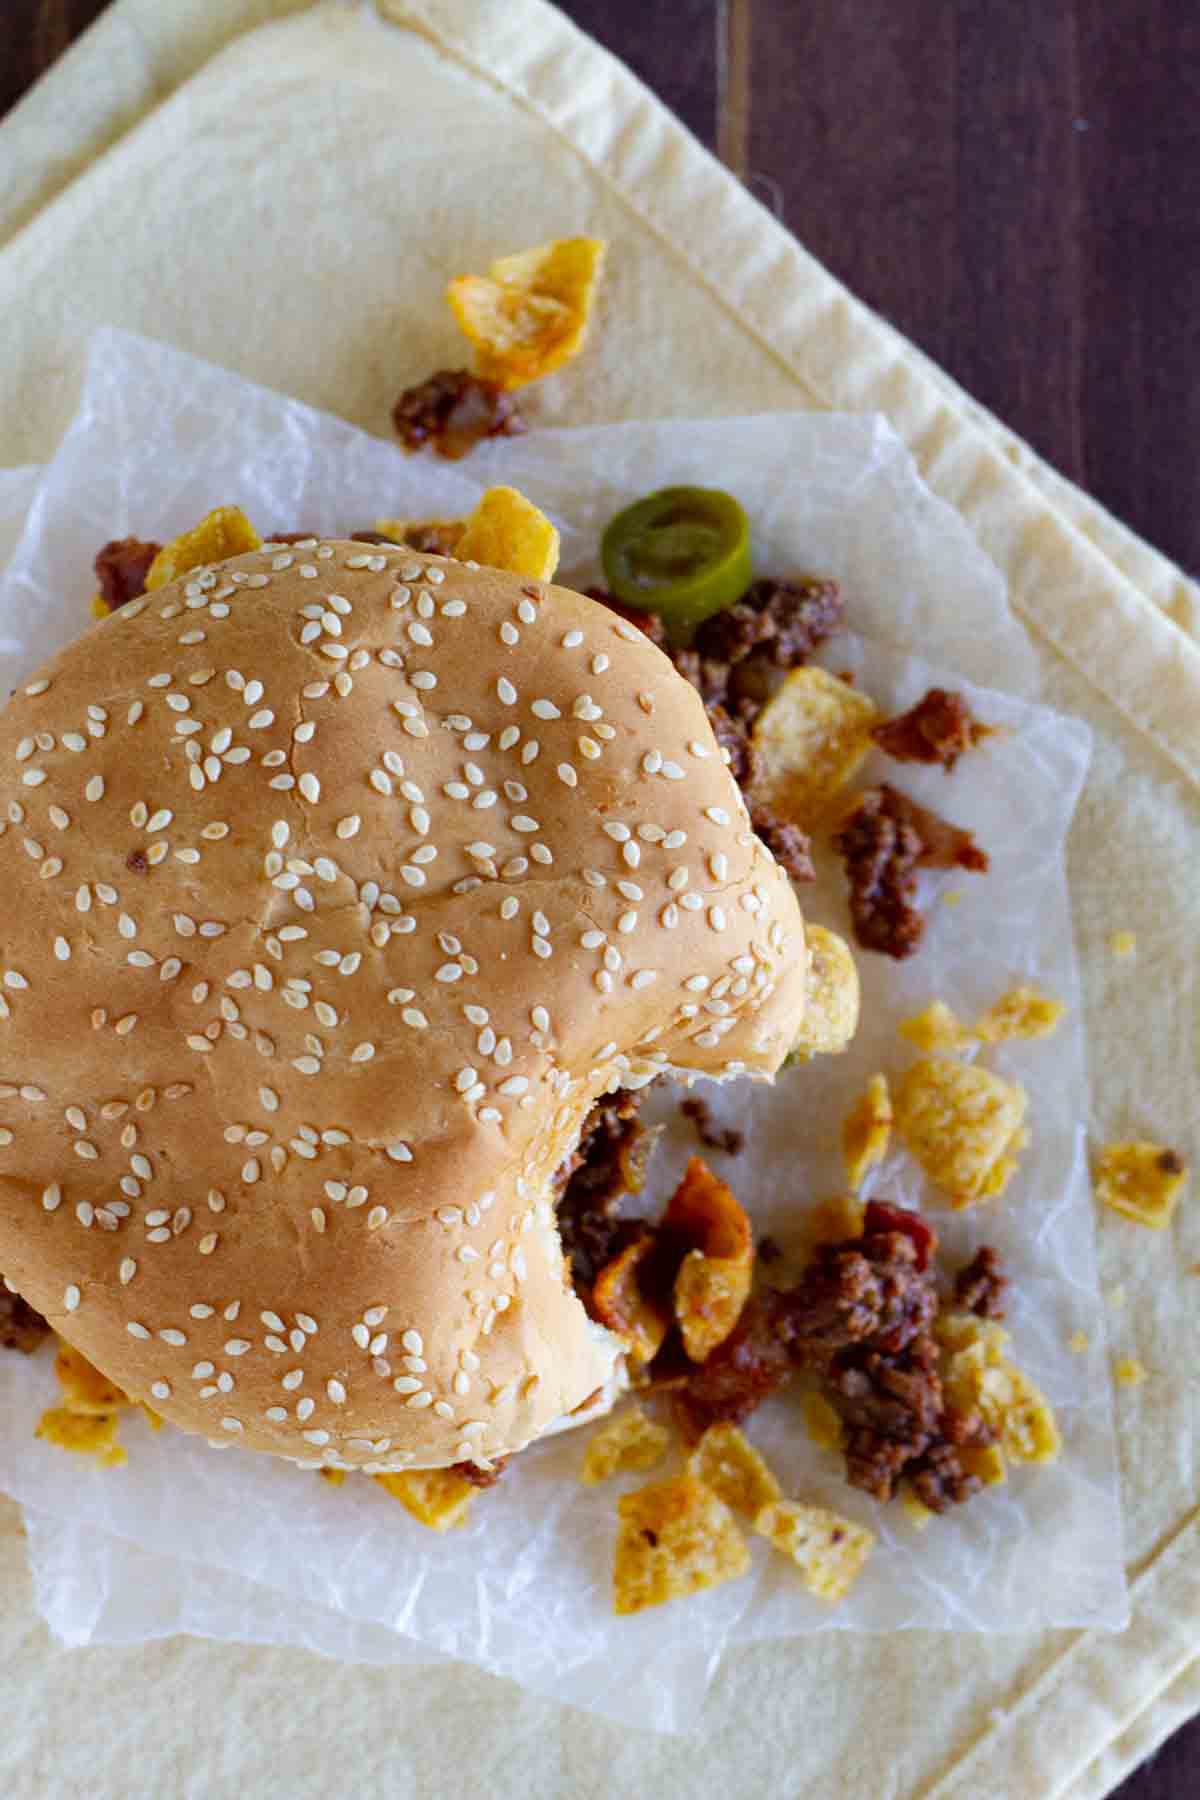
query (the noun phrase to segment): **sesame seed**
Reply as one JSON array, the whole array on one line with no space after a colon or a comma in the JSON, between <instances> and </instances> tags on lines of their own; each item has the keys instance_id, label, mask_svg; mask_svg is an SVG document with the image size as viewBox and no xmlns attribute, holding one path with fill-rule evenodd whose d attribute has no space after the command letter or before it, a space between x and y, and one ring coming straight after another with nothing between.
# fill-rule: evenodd
<instances>
[{"instance_id":1,"label":"sesame seed","mask_svg":"<svg viewBox=\"0 0 1200 1800\"><path fill-rule=\"evenodd\" d=\"M541 719L549 721L561 718L561 712L553 702L545 698L540 698L533 701L531 709L535 716Z\"/></svg>"}]
</instances>

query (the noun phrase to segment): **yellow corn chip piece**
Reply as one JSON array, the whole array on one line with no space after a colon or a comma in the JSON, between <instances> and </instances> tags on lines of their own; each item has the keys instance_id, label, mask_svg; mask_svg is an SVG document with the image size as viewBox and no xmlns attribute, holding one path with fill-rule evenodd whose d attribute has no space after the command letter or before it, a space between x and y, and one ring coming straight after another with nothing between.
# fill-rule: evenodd
<instances>
[{"instance_id":1,"label":"yellow corn chip piece","mask_svg":"<svg viewBox=\"0 0 1200 1800\"><path fill-rule=\"evenodd\" d=\"M818 1392L811 1390L802 1395L801 1408L810 1439L822 1449L837 1451L842 1448L844 1440L844 1428L840 1417L830 1402Z\"/></svg>"},{"instance_id":2,"label":"yellow corn chip piece","mask_svg":"<svg viewBox=\"0 0 1200 1800\"><path fill-rule=\"evenodd\" d=\"M893 1114L886 1076L877 1073L869 1078L866 1091L844 1119L842 1127L842 1149L848 1184L857 1193L868 1172L884 1159L889 1145Z\"/></svg>"},{"instance_id":3,"label":"yellow corn chip piece","mask_svg":"<svg viewBox=\"0 0 1200 1800\"><path fill-rule=\"evenodd\" d=\"M971 1034L956 1016L951 1008L943 1002L935 999L920 1012L901 1022L898 1028L899 1035L925 1052L955 1049L970 1041Z\"/></svg>"},{"instance_id":4,"label":"yellow corn chip piece","mask_svg":"<svg viewBox=\"0 0 1200 1800\"><path fill-rule=\"evenodd\" d=\"M686 1353L691 1360L702 1363L733 1331L750 1292L754 1256L718 1258L694 1250L687 1253L679 1267L673 1290L673 1303Z\"/></svg>"},{"instance_id":5,"label":"yellow corn chip piece","mask_svg":"<svg viewBox=\"0 0 1200 1800\"><path fill-rule=\"evenodd\" d=\"M1136 934L1130 930L1120 930L1111 934L1109 940L1109 948L1114 955L1122 958L1127 957L1133 953L1136 947Z\"/></svg>"},{"instance_id":6,"label":"yellow corn chip piece","mask_svg":"<svg viewBox=\"0 0 1200 1800\"><path fill-rule=\"evenodd\" d=\"M894 1098L895 1125L907 1148L934 1183L948 1193L955 1208L969 1207L1001 1189L1013 1169L998 1166L1021 1129L1028 1100L1024 1089L977 1065L969 1066L944 1058L927 1058L913 1065L902 1078Z\"/></svg>"},{"instance_id":7,"label":"yellow corn chip piece","mask_svg":"<svg viewBox=\"0 0 1200 1800\"><path fill-rule=\"evenodd\" d=\"M373 528L376 533L426 554L454 557L467 524L466 519L440 520L430 519L420 520L385 518L376 521Z\"/></svg>"},{"instance_id":8,"label":"yellow corn chip piece","mask_svg":"<svg viewBox=\"0 0 1200 1800\"><path fill-rule=\"evenodd\" d=\"M1147 1141L1130 1141L1108 1144L1100 1153L1094 1172L1095 1195L1103 1205L1150 1229L1161 1230L1169 1224L1188 1175L1187 1167L1176 1152Z\"/></svg>"},{"instance_id":9,"label":"yellow corn chip piece","mask_svg":"<svg viewBox=\"0 0 1200 1800\"><path fill-rule=\"evenodd\" d=\"M78 1417L106 1417L129 1406L130 1402L125 1393L98 1370L79 1352L60 1339L55 1364L55 1373L63 1393L62 1408Z\"/></svg>"},{"instance_id":10,"label":"yellow corn chip piece","mask_svg":"<svg viewBox=\"0 0 1200 1800\"><path fill-rule=\"evenodd\" d=\"M476 1490L465 1478L448 1467L377 1475L373 1478L419 1522L441 1533L462 1525L466 1519L471 1499Z\"/></svg>"},{"instance_id":11,"label":"yellow corn chip piece","mask_svg":"<svg viewBox=\"0 0 1200 1800\"><path fill-rule=\"evenodd\" d=\"M614 1611L621 1616L714 1586L746 1573L750 1566L750 1553L728 1506L694 1475L686 1474L651 1484L621 1498L618 1504L619 1523L614 1562Z\"/></svg>"},{"instance_id":12,"label":"yellow corn chip piece","mask_svg":"<svg viewBox=\"0 0 1200 1800\"><path fill-rule=\"evenodd\" d=\"M178 578L194 568L226 559L261 547L262 540L244 513L237 506L223 506L212 511L194 527L165 545L154 559L146 576L146 591L153 591Z\"/></svg>"},{"instance_id":13,"label":"yellow corn chip piece","mask_svg":"<svg viewBox=\"0 0 1200 1800\"><path fill-rule=\"evenodd\" d=\"M580 237L558 240L494 261L486 276L465 275L450 282L445 296L461 329L475 348L478 373L510 390L549 374L576 355L584 342L606 246L603 240Z\"/></svg>"},{"instance_id":14,"label":"yellow corn chip piece","mask_svg":"<svg viewBox=\"0 0 1200 1800\"><path fill-rule=\"evenodd\" d=\"M964 1447L958 1453L961 1464L967 1473L978 1477L985 1486L1001 1484L1007 1480L1007 1466L1003 1448L998 1444L984 1446Z\"/></svg>"},{"instance_id":15,"label":"yellow corn chip piece","mask_svg":"<svg viewBox=\"0 0 1200 1800\"><path fill-rule=\"evenodd\" d=\"M805 1586L819 1598L835 1601L845 1596L863 1567L875 1543L874 1533L824 1508L783 1500L764 1507L755 1519L755 1529L796 1563Z\"/></svg>"},{"instance_id":16,"label":"yellow corn chip piece","mask_svg":"<svg viewBox=\"0 0 1200 1800\"><path fill-rule=\"evenodd\" d=\"M579 1478L584 1485L596 1485L619 1473L648 1470L662 1459L668 1447L670 1435L666 1428L650 1419L638 1405L632 1405L613 1415L594 1432L588 1443Z\"/></svg>"},{"instance_id":17,"label":"yellow corn chip piece","mask_svg":"<svg viewBox=\"0 0 1200 1800\"><path fill-rule=\"evenodd\" d=\"M940 1343L951 1351L943 1373L944 1392L948 1401L966 1413L976 1408L993 1432L1004 1455L1013 1462L1047 1462L1057 1459L1062 1445L1052 1407L1036 1386L1005 1354L1007 1335L997 1324L962 1313L942 1316L935 1329Z\"/></svg>"},{"instance_id":18,"label":"yellow corn chip piece","mask_svg":"<svg viewBox=\"0 0 1200 1800\"><path fill-rule=\"evenodd\" d=\"M550 580L558 566L559 534L551 521L517 490L506 486L487 488L465 526L455 551L459 560L469 561L542 580Z\"/></svg>"},{"instance_id":19,"label":"yellow corn chip piece","mask_svg":"<svg viewBox=\"0 0 1200 1800\"><path fill-rule=\"evenodd\" d=\"M900 1507L916 1530L923 1531L928 1527L936 1515L920 1499L908 1483L903 1482L899 1491Z\"/></svg>"},{"instance_id":20,"label":"yellow corn chip piece","mask_svg":"<svg viewBox=\"0 0 1200 1800\"><path fill-rule=\"evenodd\" d=\"M996 1043L1015 1038L1029 1039L1047 1037L1055 1031L1065 1009L1062 1003L1042 993L1032 985L1018 985L1005 993L978 1019L973 1029L973 1035L986 1043Z\"/></svg>"},{"instance_id":21,"label":"yellow corn chip piece","mask_svg":"<svg viewBox=\"0 0 1200 1800\"><path fill-rule=\"evenodd\" d=\"M865 1210L863 1203L851 1195L842 1195L819 1203L810 1209L803 1221L804 1233L807 1244L814 1249L823 1244L840 1242L845 1239L861 1236L864 1224Z\"/></svg>"},{"instance_id":22,"label":"yellow corn chip piece","mask_svg":"<svg viewBox=\"0 0 1200 1800\"><path fill-rule=\"evenodd\" d=\"M1118 1360L1114 1366L1114 1376L1119 1385L1127 1387L1139 1385L1147 1379L1147 1370L1139 1359L1126 1357Z\"/></svg>"},{"instance_id":23,"label":"yellow corn chip piece","mask_svg":"<svg viewBox=\"0 0 1200 1800\"><path fill-rule=\"evenodd\" d=\"M753 1520L762 1508L782 1498L782 1489L764 1459L736 1426L722 1423L709 1426L688 1458L687 1471L706 1484L727 1506Z\"/></svg>"},{"instance_id":24,"label":"yellow corn chip piece","mask_svg":"<svg viewBox=\"0 0 1200 1800\"><path fill-rule=\"evenodd\" d=\"M94 1457L103 1467L117 1467L128 1461L126 1453L117 1442L118 1414L82 1415L63 1407L48 1410L43 1414L36 1432L37 1437L69 1452Z\"/></svg>"},{"instance_id":25,"label":"yellow corn chip piece","mask_svg":"<svg viewBox=\"0 0 1200 1800\"><path fill-rule=\"evenodd\" d=\"M1074 1330L1068 1340L1068 1348L1074 1354L1083 1354L1090 1348L1090 1340L1088 1334L1081 1329Z\"/></svg>"},{"instance_id":26,"label":"yellow corn chip piece","mask_svg":"<svg viewBox=\"0 0 1200 1800\"><path fill-rule=\"evenodd\" d=\"M854 774L872 747L870 729L878 717L878 709L868 697L818 666L807 666L794 670L759 715L751 736L762 757L764 772L758 791L769 806L786 818L808 828L821 821L835 795Z\"/></svg>"},{"instance_id":27,"label":"yellow corn chip piece","mask_svg":"<svg viewBox=\"0 0 1200 1800\"><path fill-rule=\"evenodd\" d=\"M976 1348L984 1362L1004 1357L1004 1346L1009 1342L1009 1334L997 1321L982 1318L968 1311L947 1311L938 1312L933 1325L933 1334L943 1349L952 1353Z\"/></svg>"},{"instance_id":28,"label":"yellow corn chip piece","mask_svg":"<svg viewBox=\"0 0 1200 1800\"><path fill-rule=\"evenodd\" d=\"M845 1050L858 1024L860 993L858 972L849 948L840 936L816 924L805 924L805 939L809 961L805 1009L801 1029L790 1056L806 1059L813 1054L835 1054Z\"/></svg>"}]
</instances>

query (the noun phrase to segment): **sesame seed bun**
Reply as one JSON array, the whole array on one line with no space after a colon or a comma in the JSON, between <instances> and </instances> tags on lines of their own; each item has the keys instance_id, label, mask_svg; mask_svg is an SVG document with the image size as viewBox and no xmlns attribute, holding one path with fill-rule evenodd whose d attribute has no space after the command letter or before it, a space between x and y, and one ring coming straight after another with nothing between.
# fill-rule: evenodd
<instances>
[{"instance_id":1,"label":"sesame seed bun","mask_svg":"<svg viewBox=\"0 0 1200 1800\"><path fill-rule=\"evenodd\" d=\"M771 1075L797 1036L804 1004L807 953L792 887L755 836L694 691L641 632L577 593L403 549L315 541L245 554L161 589L101 622L18 691L0 722L0 880L6 900L0 967L0 1269L64 1336L129 1393L186 1430L293 1459L380 1470L488 1459L519 1449L611 1377L620 1345L586 1316L563 1263L550 1186L596 1096L664 1070Z\"/></svg>"}]
</instances>

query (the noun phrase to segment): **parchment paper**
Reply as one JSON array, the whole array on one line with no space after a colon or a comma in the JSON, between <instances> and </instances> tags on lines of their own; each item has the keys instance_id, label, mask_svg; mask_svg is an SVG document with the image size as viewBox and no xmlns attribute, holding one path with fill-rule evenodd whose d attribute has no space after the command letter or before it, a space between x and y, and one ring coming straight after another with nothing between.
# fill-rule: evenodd
<instances>
[{"instance_id":1,"label":"parchment paper","mask_svg":"<svg viewBox=\"0 0 1200 1800\"><path fill-rule=\"evenodd\" d=\"M688 1723L719 1652L736 1643L834 1628L880 1630L935 1626L990 1631L1046 1624L1121 1624L1125 1615L1111 1422L1081 1136L1086 1098L1062 847L1089 756L1087 730L1037 705L965 685L960 676L1004 663L1032 688L1032 663L997 576L952 512L924 490L901 443L880 419L799 416L542 432L483 451L456 468L409 457L337 421L157 344L109 331L94 342L80 414L39 485L0 599L4 680L14 680L80 627L94 549L111 534L171 535L215 504L237 500L263 529L345 530L380 517L461 514L490 480L511 480L552 513L564 532L564 574L592 577L598 528L618 505L667 481L718 481L738 492L754 521L761 569L814 569L843 579L856 632L827 645L824 660L897 710L942 677L964 687L977 714L1007 730L953 773L903 770L900 785L975 830L994 860L991 875L929 881L933 926L920 956L904 966L863 955L864 1028L848 1056L788 1072L775 1088L712 1092L713 1105L749 1130L749 1147L730 1172L757 1225L787 1242L805 1205L839 1190L838 1123L871 1070L904 1066L894 1025L936 992L970 1017L1016 978L1038 980L1068 1002L1069 1020L1054 1042L1005 1046L991 1061L1031 1089L1033 1143L1005 1200L980 1214L936 1215L951 1257L965 1259L982 1240L998 1243L1014 1271L1014 1353L1055 1402L1066 1441L1060 1465L1022 1473L924 1533L845 1487L838 1461L810 1445L787 1398L758 1414L753 1429L790 1491L836 1506L881 1532L880 1548L849 1600L832 1612L805 1594L787 1564L758 1546L753 1576L682 1604L617 1622L607 1603L615 1487L584 1491L572 1478L583 1447L573 1435L533 1449L475 1509L469 1528L439 1541L366 1482L331 1491L308 1473L128 1423L129 1466L98 1472L30 1438L33 1420L53 1389L48 1365L0 1364L0 1483L33 1510L30 1543L39 1605L66 1642L131 1641L183 1626L210 1636L295 1643L367 1661L456 1656L615 1717L669 1729ZM873 1191L911 1203L932 1199L901 1153L882 1169ZM807 915L847 930L838 872L826 856L830 876L804 897ZM672 1129L654 1165L650 1197L661 1202L693 1143ZM161 1583L128 1582L122 1544L163 1562ZM902 644L936 642L941 667L904 654ZM1069 1354L1065 1340L1081 1328L1092 1342L1087 1357ZM965 890L957 907L938 901L947 886ZM186 1542L190 1566L166 1573Z\"/></svg>"}]
</instances>

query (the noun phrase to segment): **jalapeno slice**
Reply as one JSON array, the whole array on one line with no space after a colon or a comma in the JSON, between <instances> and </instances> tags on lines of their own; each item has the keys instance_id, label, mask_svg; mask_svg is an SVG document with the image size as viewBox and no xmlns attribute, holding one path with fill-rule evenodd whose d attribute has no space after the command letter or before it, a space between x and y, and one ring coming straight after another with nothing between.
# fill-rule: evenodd
<instances>
[{"instance_id":1,"label":"jalapeno slice","mask_svg":"<svg viewBox=\"0 0 1200 1800\"><path fill-rule=\"evenodd\" d=\"M618 513L607 526L601 542L602 561L609 589L627 606L659 614L674 639L685 640L704 619L734 603L750 586L752 575L749 521L737 500L721 490L679 485L658 490Z\"/></svg>"}]
</instances>

